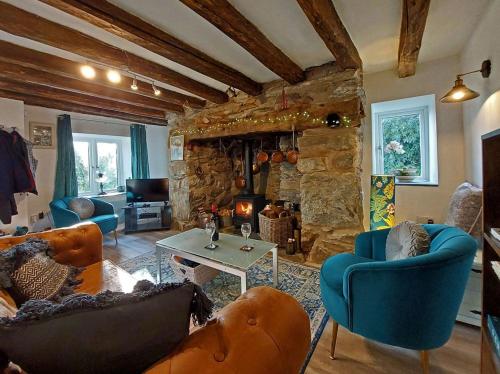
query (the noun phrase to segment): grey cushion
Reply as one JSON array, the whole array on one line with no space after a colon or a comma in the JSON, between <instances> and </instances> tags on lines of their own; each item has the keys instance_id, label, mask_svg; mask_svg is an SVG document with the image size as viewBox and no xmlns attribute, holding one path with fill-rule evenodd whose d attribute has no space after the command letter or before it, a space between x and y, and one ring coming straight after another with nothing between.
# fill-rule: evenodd
<instances>
[{"instance_id":1,"label":"grey cushion","mask_svg":"<svg viewBox=\"0 0 500 374\"><path fill-rule=\"evenodd\" d=\"M465 182L457 187L450 200L447 217L445 223L446 225L453 226L460 228L466 232L479 239L482 238L482 229L480 213L482 205L482 190L468 182Z\"/></svg>"},{"instance_id":2,"label":"grey cushion","mask_svg":"<svg viewBox=\"0 0 500 374\"><path fill-rule=\"evenodd\" d=\"M29 373L70 373L74 374L87 373L140 373L171 352L189 334L190 314L197 323L205 323L211 312L212 305L198 286L191 283L154 285L148 281L149 286L145 288L143 280L137 285L133 292L129 294L107 291L94 296L83 294L75 294L67 297L59 304L44 300L30 300L21 307L13 319L0 318L0 350Z\"/></svg>"},{"instance_id":3,"label":"grey cushion","mask_svg":"<svg viewBox=\"0 0 500 374\"><path fill-rule=\"evenodd\" d=\"M94 203L90 199L81 197L77 197L70 200L68 204L68 208L78 214L81 220L87 219L93 216L95 209Z\"/></svg>"},{"instance_id":4,"label":"grey cushion","mask_svg":"<svg viewBox=\"0 0 500 374\"><path fill-rule=\"evenodd\" d=\"M386 260L397 260L428 253L431 239L429 235L422 225L406 221L405 221L390 229L386 243Z\"/></svg>"}]
</instances>

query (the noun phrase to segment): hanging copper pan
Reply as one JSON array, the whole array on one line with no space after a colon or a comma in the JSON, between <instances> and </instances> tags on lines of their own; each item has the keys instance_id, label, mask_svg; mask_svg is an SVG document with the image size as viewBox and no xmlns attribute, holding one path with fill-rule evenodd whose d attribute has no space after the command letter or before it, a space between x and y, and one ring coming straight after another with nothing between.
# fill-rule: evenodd
<instances>
[{"instance_id":1,"label":"hanging copper pan","mask_svg":"<svg viewBox=\"0 0 500 374\"><path fill-rule=\"evenodd\" d=\"M280 163L284 161L285 157L285 156L279 147L278 141L278 137L276 137L276 151L273 152L271 156L271 161L274 163Z\"/></svg>"},{"instance_id":2,"label":"hanging copper pan","mask_svg":"<svg viewBox=\"0 0 500 374\"><path fill-rule=\"evenodd\" d=\"M268 162L269 158L269 157L268 153L263 150L263 141L261 138L261 146L260 150L257 154L256 158L259 163L262 164Z\"/></svg>"},{"instance_id":3,"label":"hanging copper pan","mask_svg":"<svg viewBox=\"0 0 500 374\"><path fill-rule=\"evenodd\" d=\"M291 164L296 164L298 160L299 156L299 152L295 146L295 129L293 126L292 137L292 148L289 150L288 151L286 157L287 157L287 161Z\"/></svg>"},{"instance_id":4,"label":"hanging copper pan","mask_svg":"<svg viewBox=\"0 0 500 374\"><path fill-rule=\"evenodd\" d=\"M241 173L237 173L239 174L235 177L235 185L238 189L242 189L245 188L246 184L246 181L244 176L243 175L244 166L243 163L243 158L241 155Z\"/></svg>"}]
</instances>

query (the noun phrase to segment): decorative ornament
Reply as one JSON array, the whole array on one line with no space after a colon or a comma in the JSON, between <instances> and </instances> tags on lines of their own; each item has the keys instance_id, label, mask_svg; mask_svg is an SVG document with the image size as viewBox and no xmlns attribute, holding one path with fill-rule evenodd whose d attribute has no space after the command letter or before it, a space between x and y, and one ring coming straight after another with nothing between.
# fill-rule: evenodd
<instances>
[{"instance_id":1,"label":"decorative ornament","mask_svg":"<svg viewBox=\"0 0 500 374\"><path fill-rule=\"evenodd\" d=\"M326 118L326 123L328 127L332 128L336 128L340 126L342 122L340 117L339 114L335 113L329 113Z\"/></svg>"}]
</instances>

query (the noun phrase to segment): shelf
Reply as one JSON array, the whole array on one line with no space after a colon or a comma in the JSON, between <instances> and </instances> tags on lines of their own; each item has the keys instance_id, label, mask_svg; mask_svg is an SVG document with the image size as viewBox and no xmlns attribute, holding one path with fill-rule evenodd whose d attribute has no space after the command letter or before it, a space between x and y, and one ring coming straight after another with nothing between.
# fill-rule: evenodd
<instances>
[{"instance_id":1,"label":"shelf","mask_svg":"<svg viewBox=\"0 0 500 374\"><path fill-rule=\"evenodd\" d=\"M500 257L500 243L491 237L490 234L486 233L484 233L484 237L488 243L493 249L498 257Z\"/></svg>"}]
</instances>

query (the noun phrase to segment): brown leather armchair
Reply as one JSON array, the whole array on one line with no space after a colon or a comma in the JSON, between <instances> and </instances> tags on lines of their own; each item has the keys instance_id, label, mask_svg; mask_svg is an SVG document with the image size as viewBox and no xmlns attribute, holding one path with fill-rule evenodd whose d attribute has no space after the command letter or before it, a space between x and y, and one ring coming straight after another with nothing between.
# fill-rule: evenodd
<instances>
[{"instance_id":1,"label":"brown leather armchair","mask_svg":"<svg viewBox=\"0 0 500 374\"><path fill-rule=\"evenodd\" d=\"M257 287L251 289L217 313L216 317L205 326L197 329L186 338L174 352L148 369L146 374L185 374L194 373L221 374L228 373L251 374L294 374L299 372L310 346L310 329L308 316L300 305L293 297L269 287ZM130 291L132 285L124 286L123 281L133 279L128 273L108 261L102 261L102 235L97 225L93 223L82 223L71 227L18 237L0 238L0 251L34 236L48 240L53 248L57 262L79 266L88 266L82 274L83 282L78 288L79 292L96 293L105 289ZM15 306L13 301L5 290L0 290L0 296Z\"/></svg>"}]
</instances>

